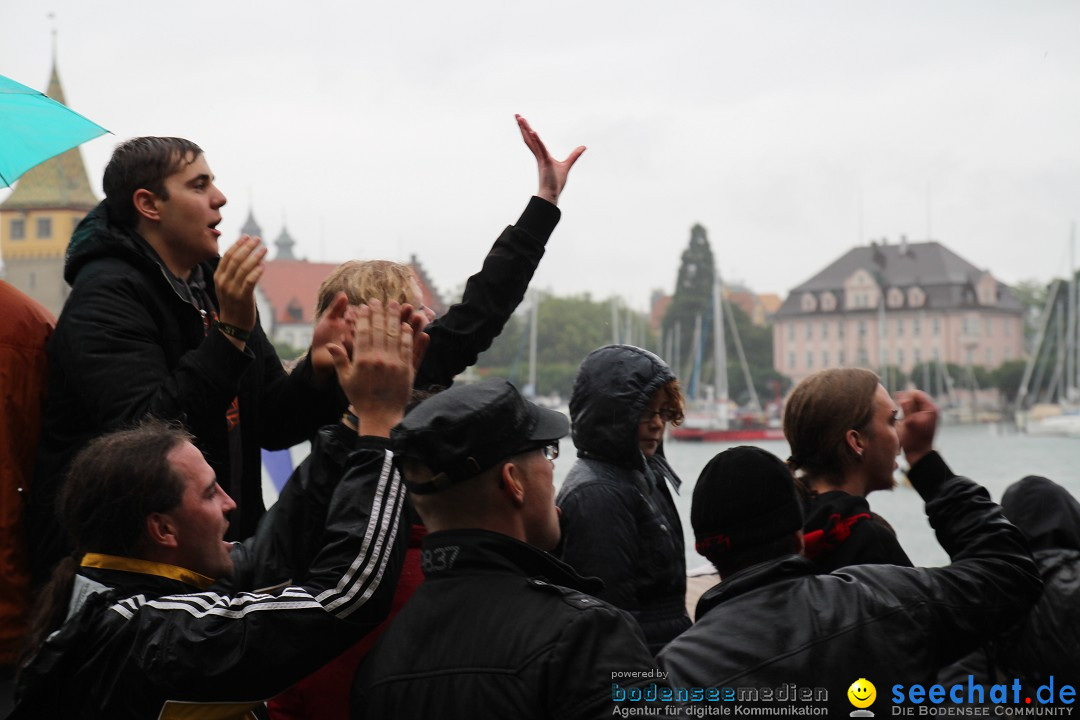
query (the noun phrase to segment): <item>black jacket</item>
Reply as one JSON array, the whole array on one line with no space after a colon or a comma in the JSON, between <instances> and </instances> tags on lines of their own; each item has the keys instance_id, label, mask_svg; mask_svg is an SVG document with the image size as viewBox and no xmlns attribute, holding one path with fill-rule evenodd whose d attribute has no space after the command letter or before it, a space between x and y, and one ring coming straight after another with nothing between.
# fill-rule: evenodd
<instances>
[{"instance_id":1,"label":"black jacket","mask_svg":"<svg viewBox=\"0 0 1080 720\"><path fill-rule=\"evenodd\" d=\"M1031 691L1048 682L1052 674L1059 682L1080 680L1080 503L1065 489L1047 478L1030 476L1007 488L1002 499L1002 507L1007 517L1020 529L1030 542L1038 568L1044 582L1043 594L1031 612L1017 625L1006 633L996 646L999 675L1006 677L1019 677Z\"/></svg>"},{"instance_id":2,"label":"black jacket","mask_svg":"<svg viewBox=\"0 0 1080 720\"><path fill-rule=\"evenodd\" d=\"M913 565L896 538L895 531L882 517L871 511L866 498L841 491L833 491L814 495L804 503L804 526L805 556L812 560L819 572L826 573L848 566L863 564L891 564L908 567Z\"/></svg>"},{"instance_id":3,"label":"black jacket","mask_svg":"<svg viewBox=\"0 0 1080 720\"><path fill-rule=\"evenodd\" d=\"M180 568L124 558L87 556L77 576L71 614L62 627L48 638L21 675L14 718L167 718L183 709L223 712L222 704L233 703L228 712L205 717L246 718L251 708L327 661L379 623L388 613L403 555L398 530L405 495L383 438L363 438L348 459L345 477L319 477L317 466L308 479L308 508L292 504L300 497L285 492L255 536L233 550L234 576L207 588L208 580ZM290 519L311 510L320 491L328 507L324 532L318 536L318 551L304 568L293 566L294 558L275 559L263 544L272 538L279 546L295 533ZM282 569L305 576L303 584L258 592L252 582L279 582ZM321 433L312 453L317 457L331 437Z\"/></svg>"},{"instance_id":4,"label":"black jacket","mask_svg":"<svg viewBox=\"0 0 1080 720\"><path fill-rule=\"evenodd\" d=\"M611 718L613 673L642 673L638 678L617 681L624 687L656 682L652 657L643 643L639 629L626 614L587 594L596 583L581 577L550 555L507 536L478 529L429 533L422 542L422 560L426 578L377 643L358 674L353 696L352 717L391 718L463 717L525 720L529 718Z\"/></svg>"},{"instance_id":5,"label":"black jacket","mask_svg":"<svg viewBox=\"0 0 1080 720\"><path fill-rule=\"evenodd\" d=\"M953 563L942 568L905 568L877 565L857 566L819 576L805 557L790 555L736 572L704 595L698 605L696 625L658 654L658 661L673 686L778 687L788 683L827 690L830 717L848 716L852 709L845 691L859 677L877 684L878 702L868 710L887 715L892 684L933 683L937 669L974 648L996 628L1020 618L1039 596L1041 584L1023 536L1007 520L982 487L966 479L954 477L936 453L931 453L911 468L910 479L926 501L927 516Z\"/></svg>"},{"instance_id":6,"label":"black jacket","mask_svg":"<svg viewBox=\"0 0 1080 720\"><path fill-rule=\"evenodd\" d=\"M605 347L591 353L581 365L570 402L573 438L579 456L557 495L563 534L561 558L582 574L602 578L605 587L596 596L631 613L638 620L654 653L691 624L685 607L686 585L685 553L682 525L666 483L678 490L680 481L663 456L662 446L648 462L638 447L639 418L657 390L675 377L665 363L653 354L629 345Z\"/></svg>"},{"instance_id":7,"label":"black jacket","mask_svg":"<svg viewBox=\"0 0 1080 720\"><path fill-rule=\"evenodd\" d=\"M321 425L334 421L342 406L335 384L318 389L306 360L289 376L257 322L244 353L237 350L220 331L208 332L208 303L217 306L212 277L216 262L200 264L193 273L194 286L205 282L205 291L192 294L169 274L148 244L137 234L109 223L103 203L80 222L68 249L64 276L73 286L49 345L49 386L28 515L33 570L41 580L69 547L55 516L54 500L71 459L93 437L134 424L145 416L184 421L228 494L237 502L228 538L249 538L263 512L260 448L283 449L311 437ZM229 411L235 397L239 404L239 415ZM239 436L228 428L238 422Z\"/></svg>"}]
</instances>

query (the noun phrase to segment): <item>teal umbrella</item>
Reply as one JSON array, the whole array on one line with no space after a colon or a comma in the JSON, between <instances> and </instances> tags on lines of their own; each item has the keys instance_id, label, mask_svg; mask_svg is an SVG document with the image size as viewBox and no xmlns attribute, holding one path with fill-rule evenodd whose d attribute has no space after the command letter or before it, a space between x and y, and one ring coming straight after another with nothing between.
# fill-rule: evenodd
<instances>
[{"instance_id":1,"label":"teal umbrella","mask_svg":"<svg viewBox=\"0 0 1080 720\"><path fill-rule=\"evenodd\" d=\"M40 92L0 75L0 188L9 186L26 171L52 157L109 131Z\"/></svg>"}]
</instances>

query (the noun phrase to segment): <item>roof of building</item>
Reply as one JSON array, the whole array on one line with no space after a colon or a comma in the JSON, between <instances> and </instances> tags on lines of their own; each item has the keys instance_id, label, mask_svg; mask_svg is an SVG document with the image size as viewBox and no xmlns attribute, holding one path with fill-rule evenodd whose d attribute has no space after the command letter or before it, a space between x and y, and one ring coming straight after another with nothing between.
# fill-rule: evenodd
<instances>
[{"instance_id":1,"label":"roof of building","mask_svg":"<svg viewBox=\"0 0 1080 720\"><path fill-rule=\"evenodd\" d=\"M75 209L88 211L97 205L98 201L91 188L79 148L75 147L28 170L15 184L14 190L0 205L0 211L25 211L43 209ZM57 69L54 61L47 93L49 97L64 105L65 100Z\"/></svg>"},{"instance_id":2,"label":"roof of building","mask_svg":"<svg viewBox=\"0 0 1080 720\"><path fill-rule=\"evenodd\" d=\"M249 213L247 218L241 229L241 233L255 237L262 237L262 231L261 227L254 218L253 208L249 208Z\"/></svg>"},{"instance_id":3,"label":"roof of building","mask_svg":"<svg viewBox=\"0 0 1080 720\"><path fill-rule=\"evenodd\" d=\"M897 287L903 289L918 286L926 294L925 309L937 309L976 306L973 287L986 273L936 240L916 243L882 244L873 243L853 248L805 282L792 289L776 314L783 315L801 314L801 296L807 292L832 292L836 297L838 310L844 308L844 282L860 268L883 281L885 287ZM1005 284L998 282L998 309L1018 310L1022 307Z\"/></svg>"},{"instance_id":4,"label":"roof of building","mask_svg":"<svg viewBox=\"0 0 1080 720\"><path fill-rule=\"evenodd\" d=\"M295 241L288 232L286 227L283 226L280 234L274 243L277 251L275 258L277 260L296 260L295 256L293 252Z\"/></svg>"},{"instance_id":5,"label":"roof of building","mask_svg":"<svg viewBox=\"0 0 1080 720\"><path fill-rule=\"evenodd\" d=\"M293 259L276 259L267 262L259 286L274 311L273 324L313 324L318 291L323 280L337 267L338 263L324 263ZM424 303L441 315L445 312L445 307L439 297L433 292L430 283L414 255L410 264L418 280Z\"/></svg>"}]
</instances>

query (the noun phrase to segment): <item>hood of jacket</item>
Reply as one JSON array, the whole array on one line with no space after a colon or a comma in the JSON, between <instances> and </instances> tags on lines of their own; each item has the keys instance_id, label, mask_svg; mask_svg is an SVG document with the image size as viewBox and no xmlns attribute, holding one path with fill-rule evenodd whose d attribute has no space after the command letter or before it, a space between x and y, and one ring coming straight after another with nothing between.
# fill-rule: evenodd
<instances>
[{"instance_id":1,"label":"hood of jacket","mask_svg":"<svg viewBox=\"0 0 1080 720\"><path fill-rule=\"evenodd\" d=\"M1007 488L1002 497L1001 504L1006 517L1021 530L1029 542L1033 551L1056 548L1080 550L1080 503L1067 490L1048 478L1037 476L1027 476Z\"/></svg>"},{"instance_id":2,"label":"hood of jacket","mask_svg":"<svg viewBox=\"0 0 1080 720\"><path fill-rule=\"evenodd\" d=\"M81 269L92 260L103 257L121 257L138 265L151 269L161 264L148 244L133 230L125 228L111 221L104 200L82 219L74 231L65 254L64 279L72 286Z\"/></svg>"},{"instance_id":3,"label":"hood of jacket","mask_svg":"<svg viewBox=\"0 0 1080 720\"><path fill-rule=\"evenodd\" d=\"M656 391L676 377L666 363L651 352L629 345L608 345L593 351L583 360L577 375L569 406L572 424L572 436L579 457L596 458L622 466L641 470L646 465L638 443L639 418Z\"/></svg>"}]
</instances>

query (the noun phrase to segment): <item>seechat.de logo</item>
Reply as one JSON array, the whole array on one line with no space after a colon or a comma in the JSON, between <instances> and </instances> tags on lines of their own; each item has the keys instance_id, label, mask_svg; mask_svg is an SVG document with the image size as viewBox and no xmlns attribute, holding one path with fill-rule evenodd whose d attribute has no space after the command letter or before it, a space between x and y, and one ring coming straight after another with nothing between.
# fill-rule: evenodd
<instances>
[{"instance_id":1,"label":"seechat.de logo","mask_svg":"<svg viewBox=\"0 0 1080 720\"><path fill-rule=\"evenodd\" d=\"M860 678L852 683L847 692L847 696L851 704L857 709L850 713L850 717L874 717L874 713L866 708L870 707L876 699L876 688L871 682L864 678Z\"/></svg>"}]
</instances>

